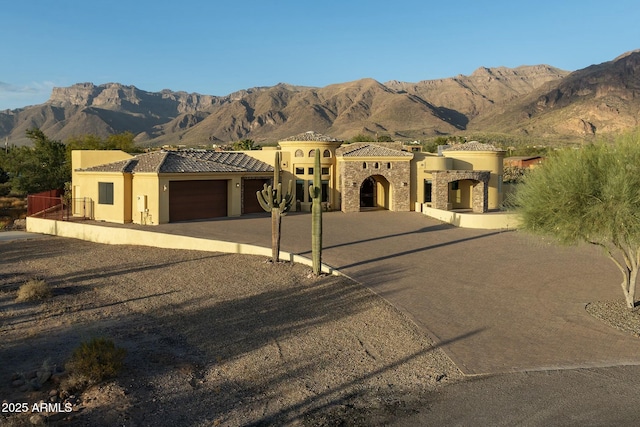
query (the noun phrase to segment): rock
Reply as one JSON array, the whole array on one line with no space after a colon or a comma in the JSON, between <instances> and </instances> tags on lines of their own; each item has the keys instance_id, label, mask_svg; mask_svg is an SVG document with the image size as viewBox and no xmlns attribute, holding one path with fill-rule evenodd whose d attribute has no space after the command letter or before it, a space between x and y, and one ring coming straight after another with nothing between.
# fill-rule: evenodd
<instances>
[{"instance_id":1,"label":"rock","mask_svg":"<svg viewBox=\"0 0 640 427\"><path fill-rule=\"evenodd\" d=\"M52 375L51 376L50 381L54 384L59 385L63 380L69 376L69 374L65 372L61 372L63 373L56 373Z\"/></svg>"},{"instance_id":2,"label":"rock","mask_svg":"<svg viewBox=\"0 0 640 427\"><path fill-rule=\"evenodd\" d=\"M37 372L37 379L40 384L43 384L50 379L52 375L51 370L46 369L48 370L41 370Z\"/></svg>"},{"instance_id":3,"label":"rock","mask_svg":"<svg viewBox=\"0 0 640 427\"><path fill-rule=\"evenodd\" d=\"M59 390L54 389L50 390L49 395L51 397L56 396L58 395L58 391Z\"/></svg>"},{"instance_id":4,"label":"rock","mask_svg":"<svg viewBox=\"0 0 640 427\"><path fill-rule=\"evenodd\" d=\"M35 426L44 426L45 424L45 419L42 415L38 414L33 414L29 419L30 423Z\"/></svg>"}]
</instances>

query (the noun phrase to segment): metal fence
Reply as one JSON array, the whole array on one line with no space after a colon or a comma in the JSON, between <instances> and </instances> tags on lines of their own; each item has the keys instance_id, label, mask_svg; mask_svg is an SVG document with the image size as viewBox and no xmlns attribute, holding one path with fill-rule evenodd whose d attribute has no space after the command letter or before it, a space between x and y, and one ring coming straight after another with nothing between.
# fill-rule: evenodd
<instances>
[{"instance_id":1,"label":"metal fence","mask_svg":"<svg viewBox=\"0 0 640 427\"><path fill-rule=\"evenodd\" d=\"M29 195L27 202L27 215L32 217L68 221L72 220L93 219L93 201L89 198L66 199L61 196L51 196L41 195L44 193L40 193L35 195Z\"/></svg>"}]
</instances>

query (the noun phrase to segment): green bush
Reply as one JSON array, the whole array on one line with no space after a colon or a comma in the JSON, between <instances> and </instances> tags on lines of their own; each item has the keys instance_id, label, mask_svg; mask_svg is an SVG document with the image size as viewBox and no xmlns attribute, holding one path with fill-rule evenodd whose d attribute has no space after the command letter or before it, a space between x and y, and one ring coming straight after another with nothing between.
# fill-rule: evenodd
<instances>
[{"instance_id":1,"label":"green bush","mask_svg":"<svg viewBox=\"0 0 640 427\"><path fill-rule=\"evenodd\" d=\"M88 342L84 342L75 350L67 367L69 371L86 377L92 382L99 382L108 378L115 377L122 368L124 359L126 355L126 350L122 348L116 347L112 340L104 338L95 338Z\"/></svg>"},{"instance_id":2,"label":"green bush","mask_svg":"<svg viewBox=\"0 0 640 427\"><path fill-rule=\"evenodd\" d=\"M51 290L44 280L32 279L27 282L21 286L18 290L17 295L17 301L36 301L46 299L52 296Z\"/></svg>"}]
</instances>

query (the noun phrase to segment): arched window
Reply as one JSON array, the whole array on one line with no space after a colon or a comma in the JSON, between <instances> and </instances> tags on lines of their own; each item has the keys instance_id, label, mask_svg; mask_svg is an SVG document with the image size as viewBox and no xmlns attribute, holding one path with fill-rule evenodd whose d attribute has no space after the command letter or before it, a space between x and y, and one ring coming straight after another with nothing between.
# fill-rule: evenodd
<instances>
[{"instance_id":1,"label":"arched window","mask_svg":"<svg viewBox=\"0 0 640 427\"><path fill-rule=\"evenodd\" d=\"M325 149L323 153L323 157L331 157L331 153L330 150L326 149Z\"/></svg>"},{"instance_id":2,"label":"arched window","mask_svg":"<svg viewBox=\"0 0 640 427\"><path fill-rule=\"evenodd\" d=\"M367 169L367 163L365 162L363 162L362 167L363 169Z\"/></svg>"},{"instance_id":3,"label":"arched window","mask_svg":"<svg viewBox=\"0 0 640 427\"><path fill-rule=\"evenodd\" d=\"M314 157L315 155L315 149L313 149L309 151L308 157Z\"/></svg>"},{"instance_id":4,"label":"arched window","mask_svg":"<svg viewBox=\"0 0 640 427\"><path fill-rule=\"evenodd\" d=\"M377 162L374 163L374 168L377 169L379 169L379 163Z\"/></svg>"},{"instance_id":5,"label":"arched window","mask_svg":"<svg viewBox=\"0 0 640 427\"><path fill-rule=\"evenodd\" d=\"M303 155L304 155L302 150L301 149L297 149L295 153L295 157L303 157Z\"/></svg>"},{"instance_id":6,"label":"arched window","mask_svg":"<svg viewBox=\"0 0 640 427\"><path fill-rule=\"evenodd\" d=\"M392 166L390 165L392 165L391 162L387 162L386 164L386 168L389 169L391 169Z\"/></svg>"}]
</instances>

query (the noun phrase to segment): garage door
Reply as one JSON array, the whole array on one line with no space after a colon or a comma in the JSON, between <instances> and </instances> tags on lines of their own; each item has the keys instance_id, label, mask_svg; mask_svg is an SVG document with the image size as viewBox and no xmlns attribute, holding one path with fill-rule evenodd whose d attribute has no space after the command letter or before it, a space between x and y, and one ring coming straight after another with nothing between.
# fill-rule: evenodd
<instances>
[{"instance_id":1,"label":"garage door","mask_svg":"<svg viewBox=\"0 0 640 427\"><path fill-rule=\"evenodd\" d=\"M264 212L257 199L256 192L263 189L263 185L266 183L269 184L270 180L266 179L244 179L243 182L244 193L243 194L243 214Z\"/></svg>"},{"instance_id":2,"label":"garage door","mask_svg":"<svg viewBox=\"0 0 640 427\"><path fill-rule=\"evenodd\" d=\"M221 217L227 216L227 180L202 180L200 181L169 181L169 221L172 222Z\"/></svg>"}]
</instances>

